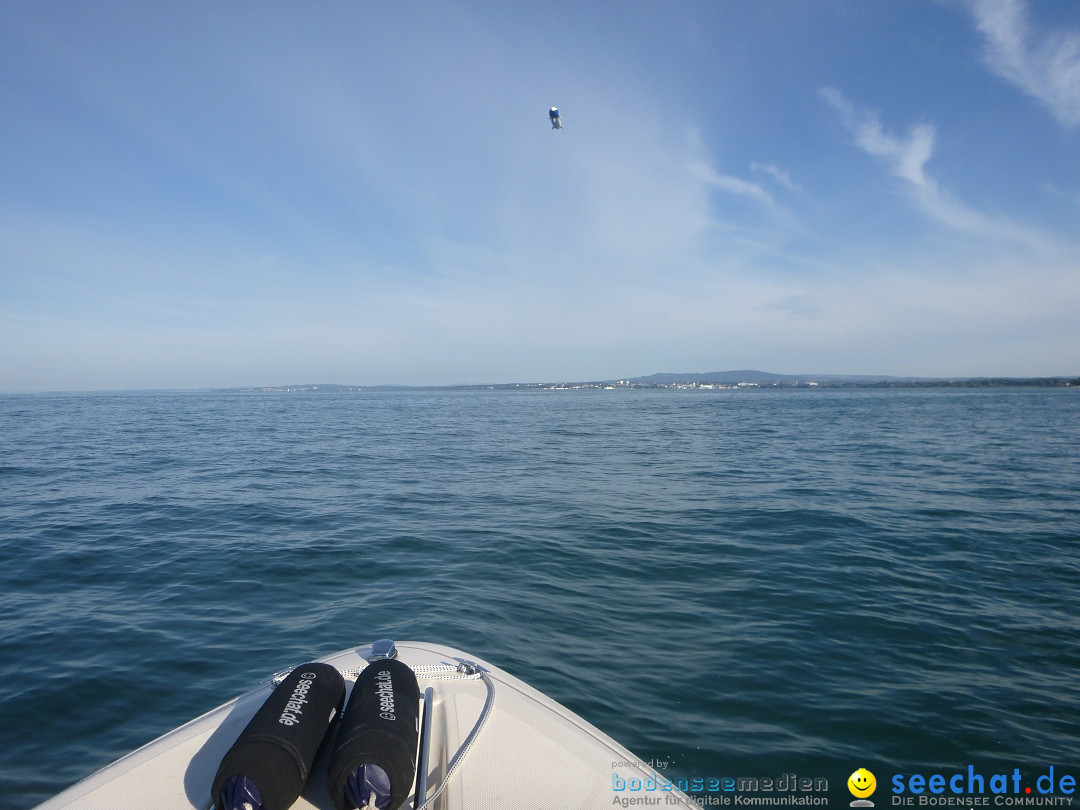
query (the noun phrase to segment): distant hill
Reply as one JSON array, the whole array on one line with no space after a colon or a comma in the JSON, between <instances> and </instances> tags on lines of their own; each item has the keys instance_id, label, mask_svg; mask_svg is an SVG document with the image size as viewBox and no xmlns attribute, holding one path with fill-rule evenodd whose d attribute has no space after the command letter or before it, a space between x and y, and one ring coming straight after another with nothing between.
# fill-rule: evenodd
<instances>
[{"instance_id":1,"label":"distant hill","mask_svg":"<svg viewBox=\"0 0 1080 810\"><path fill-rule=\"evenodd\" d=\"M792 383L800 381L837 382L858 383L862 384L897 381L914 381L919 378L904 378L881 375L824 375L808 374L794 375L778 374L755 370L735 370L703 373L660 373L629 379L633 383L661 385L707 383L737 384L741 382L748 383Z\"/></svg>"}]
</instances>

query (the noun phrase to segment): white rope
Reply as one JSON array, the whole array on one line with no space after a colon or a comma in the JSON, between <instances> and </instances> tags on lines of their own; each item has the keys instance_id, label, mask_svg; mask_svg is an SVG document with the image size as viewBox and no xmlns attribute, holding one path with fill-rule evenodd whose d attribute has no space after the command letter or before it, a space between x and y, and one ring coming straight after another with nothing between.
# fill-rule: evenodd
<instances>
[{"instance_id":1,"label":"white rope","mask_svg":"<svg viewBox=\"0 0 1080 810\"><path fill-rule=\"evenodd\" d=\"M427 810L439 797L445 789L449 781L472 748L476 739L486 723L492 709L494 698L494 687L493 683L486 673L475 665L462 662L457 666L448 668L463 673L457 678L480 679L485 683L487 693L484 706L473 728L448 765L446 774L438 788L430 797L426 797L423 803L414 810ZM436 674L422 675L422 677L436 679L457 679L452 676L447 677Z\"/></svg>"},{"instance_id":2,"label":"white rope","mask_svg":"<svg viewBox=\"0 0 1080 810\"><path fill-rule=\"evenodd\" d=\"M483 671L476 665L470 662L460 661L455 666L447 663L432 665L419 665L412 668L417 677L429 680L474 680L481 679L484 675Z\"/></svg>"},{"instance_id":3,"label":"white rope","mask_svg":"<svg viewBox=\"0 0 1080 810\"><path fill-rule=\"evenodd\" d=\"M411 668L417 678L428 680L479 680L483 674L477 666L467 662L462 662L455 665L448 664L426 665L418 665ZM346 678L356 679L366 667L361 668L351 668L340 670L340 674Z\"/></svg>"}]
</instances>

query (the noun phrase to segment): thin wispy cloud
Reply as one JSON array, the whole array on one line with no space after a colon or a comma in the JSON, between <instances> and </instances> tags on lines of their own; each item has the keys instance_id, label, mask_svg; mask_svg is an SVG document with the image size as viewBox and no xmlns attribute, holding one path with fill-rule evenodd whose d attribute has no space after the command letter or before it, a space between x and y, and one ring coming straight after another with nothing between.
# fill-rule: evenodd
<instances>
[{"instance_id":1,"label":"thin wispy cloud","mask_svg":"<svg viewBox=\"0 0 1080 810\"><path fill-rule=\"evenodd\" d=\"M1031 24L1028 5L1022 0L970 0L978 29L986 37L986 58L992 70L1044 104L1061 123L1067 126L1080 126L1080 30L1042 31Z\"/></svg>"},{"instance_id":2,"label":"thin wispy cloud","mask_svg":"<svg viewBox=\"0 0 1080 810\"><path fill-rule=\"evenodd\" d=\"M944 225L982 238L1015 241L1042 250L1051 250L1054 246L1045 236L1030 228L997 216L981 212L958 200L941 188L937 180L927 172L926 166L934 154L936 130L932 124L922 123L911 126L905 135L898 135L886 129L878 112L857 106L835 87L823 87L819 93L834 108L860 148L883 162L892 174L901 179L917 206L928 216Z\"/></svg>"},{"instance_id":3,"label":"thin wispy cloud","mask_svg":"<svg viewBox=\"0 0 1080 810\"><path fill-rule=\"evenodd\" d=\"M1073 190L1061 188L1057 184L1050 182L1044 182L1040 186L1046 193L1065 201L1070 205L1080 207L1080 192Z\"/></svg>"},{"instance_id":4,"label":"thin wispy cloud","mask_svg":"<svg viewBox=\"0 0 1080 810\"><path fill-rule=\"evenodd\" d=\"M691 172L693 176L712 187L731 194L751 199L757 202L770 207L775 206L775 201L771 193L761 185L735 176L717 172L705 163L697 162L691 165Z\"/></svg>"},{"instance_id":5,"label":"thin wispy cloud","mask_svg":"<svg viewBox=\"0 0 1080 810\"><path fill-rule=\"evenodd\" d=\"M854 137L857 144L869 154L884 160L895 175L908 182L917 189L925 191L935 191L935 184L925 173L925 164L933 154L935 130L931 124L920 124L912 127L906 136L898 136L885 130L878 113L857 106L835 87L825 87L820 90L822 96L839 114L843 123Z\"/></svg>"},{"instance_id":6,"label":"thin wispy cloud","mask_svg":"<svg viewBox=\"0 0 1080 810\"><path fill-rule=\"evenodd\" d=\"M803 191L802 187L793 180L788 173L772 164L752 162L749 167L753 172L766 174L769 177L776 183L788 191L801 192Z\"/></svg>"}]
</instances>

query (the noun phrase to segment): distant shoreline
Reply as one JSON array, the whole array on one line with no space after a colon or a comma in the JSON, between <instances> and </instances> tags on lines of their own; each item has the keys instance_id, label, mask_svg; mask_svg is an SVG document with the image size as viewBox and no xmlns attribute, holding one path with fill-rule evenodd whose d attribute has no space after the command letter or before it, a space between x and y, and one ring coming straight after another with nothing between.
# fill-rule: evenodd
<instances>
[{"instance_id":1,"label":"distant shoreline","mask_svg":"<svg viewBox=\"0 0 1080 810\"><path fill-rule=\"evenodd\" d=\"M417 386L401 385L377 385L371 386L328 384L265 386L219 389L225 391L276 393L339 393L371 391L416 390L502 391L581 390L736 390L801 389L913 389L1004 388L1080 388L1080 377L1048 377L1026 378L998 377L944 379L924 379L870 378L866 379L815 377L807 377L765 381L748 380L736 382L716 381L654 382L645 379L602 381L505 383Z\"/></svg>"},{"instance_id":2,"label":"distant shoreline","mask_svg":"<svg viewBox=\"0 0 1080 810\"><path fill-rule=\"evenodd\" d=\"M599 381L576 381L427 385L402 385L398 384L360 385L330 383L190 388L57 390L30 392L0 392L2 397L99 394L211 393L309 393L320 394L407 391L533 391L606 390L716 390L738 391L791 389L812 390L833 390L1029 388L1080 388L1080 376L939 378L907 378L848 375L780 375L751 371L759 377L714 379L707 375L685 375L696 379L681 378L677 375L653 375L649 377Z\"/></svg>"}]
</instances>

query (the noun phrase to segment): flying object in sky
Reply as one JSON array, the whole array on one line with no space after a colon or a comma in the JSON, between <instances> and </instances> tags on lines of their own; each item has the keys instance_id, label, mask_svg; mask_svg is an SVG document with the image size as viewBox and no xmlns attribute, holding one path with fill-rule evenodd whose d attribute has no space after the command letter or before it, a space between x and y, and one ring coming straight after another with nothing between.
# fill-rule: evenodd
<instances>
[{"instance_id":1,"label":"flying object in sky","mask_svg":"<svg viewBox=\"0 0 1080 810\"><path fill-rule=\"evenodd\" d=\"M553 129L562 129L562 121L558 109L555 107L551 107L549 113L549 117L551 121Z\"/></svg>"}]
</instances>

